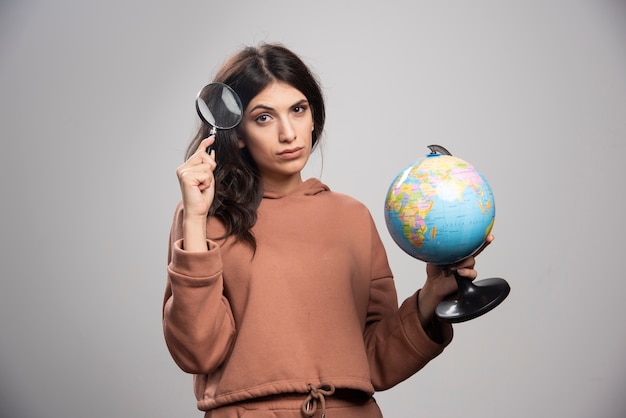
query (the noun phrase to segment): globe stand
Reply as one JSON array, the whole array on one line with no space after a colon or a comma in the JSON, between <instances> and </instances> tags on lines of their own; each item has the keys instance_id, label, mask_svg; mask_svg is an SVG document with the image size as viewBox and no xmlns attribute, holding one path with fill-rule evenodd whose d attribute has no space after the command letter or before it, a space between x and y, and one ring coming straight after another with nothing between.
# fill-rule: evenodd
<instances>
[{"instance_id":1,"label":"globe stand","mask_svg":"<svg viewBox=\"0 0 626 418\"><path fill-rule=\"evenodd\" d=\"M457 323L470 320L482 315L490 311L501 303L508 295L510 291L510 286L504 279L498 278L485 279L474 282L459 275L455 271L454 275L458 286L458 292L450 298L446 299L439 303L436 309L436 315L442 319L452 323Z\"/></svg>"}]
</instances>

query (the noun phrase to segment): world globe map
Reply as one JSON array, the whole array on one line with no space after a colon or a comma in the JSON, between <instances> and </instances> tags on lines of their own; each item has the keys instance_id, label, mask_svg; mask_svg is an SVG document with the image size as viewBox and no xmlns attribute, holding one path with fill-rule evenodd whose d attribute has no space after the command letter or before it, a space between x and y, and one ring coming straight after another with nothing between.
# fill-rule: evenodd
<instances>
[{"instance_id":1,"label":"world globe map","mask_svg":"<svg viewBox=\"0 0 626 418\"><path fill-rule=\"evenodd\" d=\"M413 257L422 261L444 266L453 264L471 255L479 249L492 229L495 217L495 204L492 190L483 176L470 163L453 156L434 152L411 164L397 175L390 185L385 201L384 213L386 224L392 238L400 248Z\"/></svg>"}]
</instances>

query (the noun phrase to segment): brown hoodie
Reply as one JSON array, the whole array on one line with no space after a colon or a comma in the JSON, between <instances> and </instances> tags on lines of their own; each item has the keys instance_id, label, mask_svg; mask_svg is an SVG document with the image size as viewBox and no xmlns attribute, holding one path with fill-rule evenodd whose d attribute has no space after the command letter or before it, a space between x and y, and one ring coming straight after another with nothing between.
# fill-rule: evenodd
<instances>
[{"instance_id":1,"label":"brown hoodie","mask_svg":"<svg viewBox=\"0 0 626 418\"><path fill-rule=\"evenodd\" d=\"M302 393L303 397L314 387L331 384L338 388L354 389L369 394L389 388L408 378L441 352L453 337L451 325L442 326L443 344L432 341L420 326L417 310L417 293L410 297L398 308L397 295L385 251L368 209L353 198L332 191L317 179L309 179L288 195L266 190L258 211L258 220L252 231L258 243L255 255L248 246L230 239L225 241L209 240L209 251L192 253L184 250L182 243L182 204L177 207L171 232L168 273L163 312L163 323L166 342L174 359L181 369L194 375L194 386L199 409L206 411L227 404L269 395ZM223 227L216 219L210 218L207 226L209 238L223 234Z\"/></svg>"}]
</instances>

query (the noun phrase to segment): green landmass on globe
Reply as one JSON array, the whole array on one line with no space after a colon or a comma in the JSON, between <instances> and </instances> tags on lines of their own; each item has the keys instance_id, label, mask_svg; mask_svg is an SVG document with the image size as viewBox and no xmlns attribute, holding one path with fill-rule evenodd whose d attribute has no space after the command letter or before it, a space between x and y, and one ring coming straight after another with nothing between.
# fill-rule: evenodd
<instances>
[{"instance_id":1,"label":"green landmass on globe","mask_svg":"<svg viewBox=\"0 0 626 418\"><path fill-rule=\"evenodd\" d=\"M469 163L457 157L434 152L411 164L397 175L391 184L386 197L384 212L387 227L393 239L400 248L413 257L426 262L441 265L451 265L471 255L479 249L492 229L495 217L495 204L492 190L483 176Z\"/></svg>"}]
</instances>

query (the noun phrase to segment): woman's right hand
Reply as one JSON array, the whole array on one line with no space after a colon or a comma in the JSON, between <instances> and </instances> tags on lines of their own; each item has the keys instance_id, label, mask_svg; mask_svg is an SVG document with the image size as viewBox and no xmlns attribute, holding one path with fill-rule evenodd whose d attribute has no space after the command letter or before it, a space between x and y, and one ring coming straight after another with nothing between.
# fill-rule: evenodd
<instances>
[{"instance_id":1,"label":"woman's right hand","mask_svg":"<svg viewBox=\"0 0 626 418\"><path fill-rule=\"evenodd\" d=\"M206 151L208 147L214 142L215 137L211 136L202 141L194 154L181 165L177 169L176 171L180 186L185 213L185 218L206 218L214 197L215 192L215 188L213 172L216 166L214 149L209 155Z\"/></svg>"},{"instance_id":2,"label":"woman's right hand","mask_svg":"<svg viewBox=\"0 0 626 418\"><path fill-rule=\"evenodd\" d=\"M203 251L207 250L206 237L206 225L208 213L213 201L215 193L215 181L213 173L216 166L214 149L209 155L206 151L216 138L212 136L203 140L194 154L176 170L181 190L184 211L183 218L183 232L184 248L189 251Z\"/></svg>"}]
</instances>

